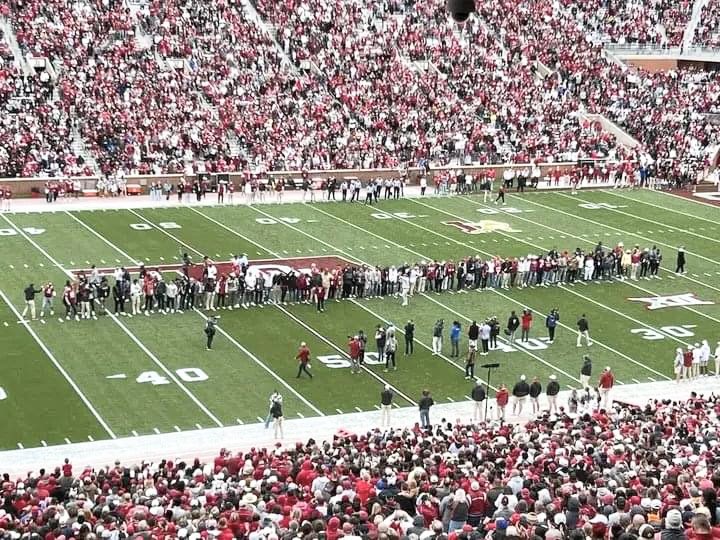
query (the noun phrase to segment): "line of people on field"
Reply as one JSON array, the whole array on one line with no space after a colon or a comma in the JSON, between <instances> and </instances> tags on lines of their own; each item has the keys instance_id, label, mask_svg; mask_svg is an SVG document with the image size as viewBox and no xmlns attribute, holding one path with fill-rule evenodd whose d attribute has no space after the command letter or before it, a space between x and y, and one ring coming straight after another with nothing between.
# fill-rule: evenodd
<instances>
[{"instance_id":1,"label":"line of people on field","mask_svg":"<svg viewBox=\"0 0 720 540\"><path fill-rule=\"evenodd\" d=\"M718 341L714 354L711 350L708 340L704 339L701 343L687 344L685 351L680 347L677 348L673 364L673 371L675 375L675 380L678 384L683 380L690 380L713 375L709 370L710 358L714 358L715 367L714 374L716 377L720 376L720 341Z\"/></svg>"}]
</instances>

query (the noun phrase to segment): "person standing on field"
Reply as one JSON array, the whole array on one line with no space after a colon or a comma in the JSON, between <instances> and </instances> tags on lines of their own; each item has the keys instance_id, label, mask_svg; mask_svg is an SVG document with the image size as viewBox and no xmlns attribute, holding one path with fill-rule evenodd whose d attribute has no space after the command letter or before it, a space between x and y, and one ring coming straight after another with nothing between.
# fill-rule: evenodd
<instances>
[{"instance_id":1,"label":"person standing on field","mask_svg":"<svg viewBox=\"0 0 720 540\"><path fill-rule=\"evenodd\" d=\"M587 320L586 315L583 313L580 318L577 322L577 326L578 332L576 345L578 348L581 347L581 342L583 337L585 338L587 346L591 346L592 342L589 333L589 324Z\"/></svg>"},{"instance_id":2,"label":"person standing on field","mask_svg":"<svg viewBox=\"0 0 720 540\"><path fill-rule=\"evenodd\" d=\"M392 404L394 396L394 393L389 385L386 384L381 394L381 427L390 427L390 413L392 408Z\"/></svg>"},{"instance_id":3,"label":"person standing on field","mask_svg":"<svg viewBox=\"0 0 720 540\"><path fill-rule=\"evenodd\" d=\"M557 397L559 393L560 388L556 375L552 374L549 377L549 381L546 389L546 393L548 401L548 405L550 414L557 414L558 410L557 403Z\"/></svg>"},{"instance_id":4,"label":"person standing on field","mask_svg":"<svg viewBox=\"0 0 720 540\"><path fill-rule=\"evenodd\" d=\"M607 366L600 377L599 385L600 401L600 407L607 410L608 406L613 402L610 398L610 392L614 385L614 375L613 375L610 367Z\"/></svg>"},{"instance_id":5,"label":"person standing on field","mask_svg":"<svg viewBox=\"0 0 720 540\"><path fill-rule=\"evenodd\" d=\"M580 377L581 389L583 390L589 387L589 381L592 374L592 359L587 355L583 355L583 363L580 372Z\"/></svg>"},{"instance_id":6,"label":"person standing on field","mask_svg":"<svg viewBox=\"0 0 720 540\"><path fill-rule=\"evenodd\" d=\"M530 401L533 415L539 413L540 411L539 397L542 392L542 386L536 375L530 385Z\"/></svg>"},{"instance_id":7,"label":"person standing on field","mask_svg":"<svg viewBox=\"0 0 720 540\"><path fill-rule=\"evenodd\" d=\"M388 372L392 363L392 370L396 372L396 359L397 339L396 339L394 326L387 328L384 351L385 357L385 368L384 372Z\"/></svg>"},{"instance_id":8,"label":"person standing on field","mask_svg":"<svg viewBox=\"0 0 720 540\"><path fill-rule=\"evenodd\" d=\"M204 331L207 338L206 346L206 350L208 351L212 350L212 345L213 341L216 331L217 317L207 317Z\"/></svg>"},{"instance_id":9,"label":"person standing on field","mask_svg":"<svg viewBox=\"0 0 720 540\"><path fill-rule=\"evenodd\" d=\"M680 383L682 375L684 364L684 357L682 348L676 348L676 354L674 360L673 366L673 370L675 377L676 383ZM716 376L717 374L717 358L716 360Z\"/></svg>"},{"instance_id":10,"label":"person standing on field","mask_svg":"<svg viewBox=\"0 0 720 540\"><path fill-rule=\"evenodd\" d=\"M36 312L35 295L44 292L41 290L36 290L33 283L30 283L24 290L24 296L26 305L21 315L21 319L24 320L28 310L30 311L31 319L36 321Z\"/></svg>"},{"instance_id":11,"label":"person standing on field","mask_svg":"<svg viewBox=\"0 0 720 540\"><path fill-rule=\"evenodd\" d=\"M507 327L507 331L508 341L511 345L514 343L516 336L516 332L520 325L520 321L517 316L515 311L511 311L510 317L508 318Z\"/></svg>"},{"instance_id":12,"label":"person standing on field","mask_svg":"<svg viewBox=\"0 0 720 540\"><path fill-rule=\"evenodd\" d=\"M468 349L465 366L465 379L468 380L474 378L474 370L476 358L477 351L477 347L474 345L470 345Z\"/></svg>"},{"instance_id":13,"label":"person standing on field","mask_svg":"<svg viewBox=\"0 0 720 540\"><path fill-rule=\"evenodd\" d=\"M50 316L54 316L54 299L56 295L56 292L52 283L53 282L47 282L43 287L42 291L43 293L43 303L41 309L40 317L43 318L47 309L49 312Z\"/></svg>"},{"instance_id":14,"label":"person standing on field","mask_svg":"<svg viewBox=\"0 0 720 540\"><path fill-rule=\"evenodd\" d=\"M497 417L500 421L505 419L505 410L509 400L509 392L505 385L506 384L501 384L500 387L496 393Z\"/></svg>"},{"instance_id":15,"label":"person standing on field","mask_svg":"<svg viewBox=\"0 0 720 540\"><path fill-rule=\"evenodd\" d=\"M432 333L432 355L438 355L442 354L442 339L444 323L443 319L438 319L434 325Z\"/></svg>"},{"instance_id":16,"label":"person standing on field","mask_svg":"<svg viewBox=\"0 0 720 540\"><path fill-rule=\"evenodd\" d=\"M430 408L434 405L434 401L428 389L422 391L421 399L418 402L420 417L421 428L428 428L432 425L430 423L429 412Z\"/></svg>"},{"instance_id":17,"label":"person standing on field","mask_svg":"<svg viewBox=\"0 0 720 540\"><path fill-rule=\"evenodd\" d=\"M484 411L483 406L485 401L487 397L486 392L480 380L478 380L473 387L471 392L471 396L474 403L473 410L473 419L477 421L484 420Z\"/></svg>"},{"instance_id":18,"label":"person standing on field","mask_svg":"<svg viewBox=\"0 0 720 540\"><path fill-rule=\"evenodd\" d=\"M282 402L282 395L276 390L274 390L269 399L269 407L265 422L265 429L269 428L269 425L273 418L272 414L272 410L274 402L278 401Z\"/></svg>"},{"instance_id":19,"label":"person standing on field","mask_svg":"<svg viewBox=\"0 0 720 540\"><path fill-rule=\"evenodd\" d=\"M477 321L472 321L472 322L468 329L468 342L469 346L473 346L477 350L478 341L479 335L479 327L476 322Z\"/></svg>"},{"instance_id":20,"label":"person standing on field","mask_svg":"<svg viewBox=\"0 0 720 540\"><path fill-rule=\"evenodd\" d=\"M414 338L415 326L412 320L408 320L408 321L404 328L405 342L405 356L412 355L414 351Z\"/></svg>"},{"instance_id":21,"label":"person standing on field","mask_svg":"<svg viewBox=\"0 0 720 540\"><path fill-rule=\"evenodd\" d=\"M273 419L274 435L275 439L284 439L283 426L283 419L282 404L282 400L277 400L272 403L270 410L270 414L272 415Z\"/></svg>"},{"instance_id":22,"label":"person standing on field","mask_svg":"<svg viewBox=\"0 0 720 540\"><path fill-rule=\"evenodd\" d=\"M717 341L717 346L714 353L715 367L715 375L716 377L720 376L720 341Z\"/></svg>"},{"instance_id":23,"label":"person standing on field","mask_svg":"<svg viewBox=\"0 0 720 540\"><path fill-rule=\"evenodd\" d=\"M555 331L558 323L560 319L559 312L557 308L553 308L550 312L546 318L546 325L548 332L548 343L554 343Z\"/></svg>"},{"instance_id":24,"label":"person standing on field","mask_svg":"<svg viewBox=\"0 0 720 540\"><path fill-rule=\"evenodd\" d=\"M459 358L459 345L460 341L461 325L459 321L453 321L450 334L451 344L451 352L450 357Z\"/></svg>"},{"instance_id":25,"label":"person standing on field","mask_svg":"<svg viewBox=\"0 0 720 540\"><path fill-rule=\"evenodd\" d=\"M305 342L301 342L301 343L295 358L298 360L298 372L296 378L300 378L300 377L303 372L308 375L311 380L313 377L309 370L310 366L309 364L310 358L310 350L307 346Z\"/></svg>"},{"instance_id":26,"label":"person standing on field","mask_svg":"<svg viewBox=\"0 0 720 540\"><path fill-rule=\"evenodd\" d=\"M685 249L683 245L678 248L676 269L675 274L682 274L686 273L685 267L686 263L686 258Z\"/></svg>"},{"instance_id":27,"label":"person standing on field","mask_svg":"<svg viewBox=\"0 0 720 540\"><path fill-rule=\"evenodd\" d=\"M525 309L522 314L521 319L521 341L527 342L529 338L529 332L532 325L532 321L533 319L531 310Z\"/></svg>"}]
</instances>

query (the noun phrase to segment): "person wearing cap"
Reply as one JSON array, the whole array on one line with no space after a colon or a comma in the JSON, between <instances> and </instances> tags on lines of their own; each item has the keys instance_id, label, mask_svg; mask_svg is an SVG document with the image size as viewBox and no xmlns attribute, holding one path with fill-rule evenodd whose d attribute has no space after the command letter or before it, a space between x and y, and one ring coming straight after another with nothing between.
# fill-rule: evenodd
<instances>
[{"instance_id":1,"label":"person wearing cap","mask_svg":"<svg viewBox=\"0 0 720 540\"><path fill-rule=\"evenodd\" d=\"M583 363L580 372L580 377L581 389L585 390L584 389L589 387L589 381L592 374L592 361L589 355L583 355Z\"/></svg>"},{"instance_id":2,"label":"person wearing cap","mask_svg":"<svg viewBox=\"0 0 720 540\"><path fill-rule=\"evenodd\" d=\"M525 404L527 401L530 390L528 383L526 381L526 376L523 374L514 386L512 392L514 400L513 407L513 414L521 415Z\"/></svg>"},{"instance_id":3,"label":"person wearing cap","mask_svg":"<svg viewBox=\"0 0 720 540\"><path fill-rule=\"evenodd\" d=\"M606 410L611 403L610 392L614 385L614 376L609 366L607 366L600 377L598 389L600 394L600 402L599 406Z\"/></svg>"},{"instance_id":4,"label":"person wearing cap","mask_svg":"<svg viewBox=\"0 0 720 540\"><path fill-rule=\"evenodd\" d=\"M389 384L386 384L381 394L381 427L390 427L390 415L394 394Z\"/></svg>"},{"instance_id":5,"label":"person wearing cap","mask_svg":"<svg viewBox=\"0 0 720 540\"><path fill-rule=\"evenodd\" d=\"M483 386L481 381L477 380L471 391L471 397L474 403L473 410L473 420L479 421L480 420L484 420L484 414L483 405L487 397L485 389Z\"/></svg>"},{"instance_id":6,"label":"person wearing cap","mask_svg":"<svg viewBox=\"0 0 720 540\"><path fill-rule=\"evenodd\" d=\"M496 393L497 415L498 420L505 420L505 410L509 400L509 393L505 385L506 384L501 384L499 388Z\"/></svg>"},{"instance_id":7,"label":"person wearing cap","mask_svg":"<svg viewBox=\"0 0 720 540\"><path fill-rule=\"evenodd\" d=\"M308 375L311 380L313 377L309 370L310 366L309 359L310 361L310 351L305 342L301 342L300 346L296 355L295 359L298 360L298 370L296 378L300 378L303 372Z\"/></svg>"},{"instance_id":8,"label":"person wearing cap","mask_svg":"<svg viewBox=\"0 0 720 540\"><path fill-rule=\"evenodd\" d=\"M548 331L548 343L553 343L554 341L555 333L557 325L560 320L559 310L557 308L553 308L549 313L546 318L545 324Z\"/></svg>"},{"instance_id":9,"label":"person wearing cap","mask_svg":"<svg viewBox=\"0 0 720 540\"><path fill-rule=\"evenodd\" d=\"M665 517L664 524L660 534L660 540L685 540L685 535L681 512L677 509L673 508L668 511Z\"/></svg>"},{"instance_id":10,"label":"person wearing cap","mask_svg":"<svg viewBox=\"0 0 720 540\"><path fill-rule=\"evenodd\" d=\"M683 371L684 361L684 357L682 348L677 347L673 365L673 370L675 377L676 383L680 383Z\"/></svg>"},{"instance_id":11,"label":"person wearing cap","mask_svg":"<svg viewBox=\"0 0 720 540\"><path fill-rule=\"evenodd\" d=\"M576 324L578 331L576 345L578 348L581 347L582 338L584 337L586 341L587 346L591 346L592 342L589 333L589 324L587 320L586 315L583 313L579 319Z\"/></svg>"},{"instance_id":12,"label":"person wearing cap","mask_svg":"<svg viewBox=\"0 0 720 540\"><path fill-rule=\"evenodd\" d=\"M558 412L557 401L557 397L559 393L560 388L556 375L552 374L549 377L549 381L546 389L546 393L548 401L548 405L550 414L556 413Z\"/></svg>"}]
</instances>

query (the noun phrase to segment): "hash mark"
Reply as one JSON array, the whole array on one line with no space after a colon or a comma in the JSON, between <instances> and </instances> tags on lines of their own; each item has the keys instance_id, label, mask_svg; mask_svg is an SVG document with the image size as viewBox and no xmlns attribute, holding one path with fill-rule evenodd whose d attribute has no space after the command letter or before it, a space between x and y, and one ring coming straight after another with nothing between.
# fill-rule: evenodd
<instances>
[{"instance_id":1,"label":"hash mark","mask_svg":"<svg viewBox=\"0 0 720 540\"><path fill-rule=\"evenodd\" d=\"M657 380L652 377L648 376L648 379L653 382L657 382L655 381Z\"/></svg>"},{"instance_id":2,"label":"hash mark","mask_svg":"<svg viewBox=\"0 0 720 540\"><path fill-rule=\"evenodd\" d=\"M198 423L195 424L195 425L197 429L201 430L202 428L202 426Z\"/></svg>"},{"instance_id":3,"label":"hash mark","mask_svg":"<svg viewBox=\"0 0 720 540\"><path fill-rule=\"evenodd\" d=\"M451 397L447 397L447 400L451 402L455 402L454 401Z\"/></svg>"},{"instance_id":4,"label":"hash mark","mask_svg":"<svg viewBox=\"0 0 720 540\"><path fill-rule=\"evenodd\" d=\"M22 443L18 442L17 444L18 448L22 450L23 448L24 450L24 447Z\"/></svg>"},{"instance_id":5,"label":"hash mark","mask_svg":"<svg viewBox=\"0 0 720 540\"><path fill-rule=\"evenodd\" d=\"M297 414L299 417L304 419L305 418L303 414L299 412Z\"/></svg>"},{"instance_id":6,"label":"hash mark","mask_svg":"<svg viewBox=\"0 0 720 540\"><path fill-rule=\"evenodd\" d=\"M39 441L41 442L42 447L46 447L48 446L46 441L44 440Z\"/></svg>"},{"instance_id":7,"label":"hash mark","mask_svg":"<svg viewBox=\"0 0 720 540\"><path fill-rule=\"evenodd\" d=\"M472 398L470 396L466 395L464 396L467 400L471 400Z\"/></svg>"},{"instance_id":8,"label":"hash mark","mask_svg":"<svg viewBox=\"0 0 720 540\"><path fill-rule=\"evenodd\" d=\"M344 414L343 411L338 408L336 408L336 411L340 414Z\"/></svg>"},{"instance_id":9,"label":"hash mark","mask_svg":"<svg viewBox=\"0 0 720 540\"><path fill-rule=\"evenodd\" d=\"M176 432L181 432L181 428L179 426L175 425L174 428Z\"/></svg>"},{"instance_id":10,"label":"hash mark","mask_svg":"<svg viewBox=\"0 0 720 540\"><path fill-rule=\"evenodd\" d=\"M159 429L156 427L154 429L153 427L153 431L157 434L160 434L161 433Z\"/></svg>"},{"instance_id":11,"label":"hash mark","mask_svg":"<svg viewBox=\"0 0 720 540\"><path fill-rule=\"evenodd\" d=\"M244 423L240 418L236 418L236 420L239 425L243 425Z\"/></svg>"},{"instance_id":12,"label":"hash mark","mask_svg":"<svg viewBox=\"0 0 720 540\"><path fill-rule=\"evenodd\" d=\"M44 267L44 263L39 263L40 268L41 267Z\"/></svg>"},{"instance_id":13,"label":"hash mark","mask_svg":"<svg viewBox=\"0 0 720 540\"><path fill-rule=\"evenodd\" d=\"M634 378L630 379L635 383L640 384L640 381L638 379Z\"/></svg>"},{"instance_id":14,"label":"hash mark","mask_svg":"<svg viewBox=\"0 0 720 540\"><path fill-rule=\"evenodd\" d=\"M88 439L90 442L94 442L94 438L90 435L88 435Z\"/></svg>"},{"instance_id":15,"label":"hash mark","mask_svg":"<svg viewBox=\"0 0 720 540\"><path fill-rule=\"evenodd\" d=\"M120 263L121 262L119 258L118 260L116 257L115 261L118 263Z\"/></svg>"},{"instance_id":16,"label":"hash mark","mask_svg":"<svg viewBox=\"0 0 720 540\"><path fill-rule=\"evenodd\" d=\"M393 402L393 406L397 408L400 408L400 405L396 404L398 403Z\"/></svg>"},{"instance_id":17,"label":"hash mark","mask_svg":"<svg viewBox=\"0 0 720 540\"><path fill-rule=\"evenodd\" d=\"M364 411L360 408L356 406L355 408L358 412L362 412Z\"/></svg>"},{"instance_id":18,"label":"hash mark","mask_svg":"<svg viewBox=\"0 0 720 540\"><path fill-rule=\"evenodd\" d=\"M257 418L259 422L264 423L265 421L265 419L259 416L255 417Z\"/></svg>"},{"instance_id":19,"label":"hash mark","mask_svg":"<svg viewBox=\"0 0 720 540\"><path fill-rule=\"evenodd\" d=\"M262 252L257 251L257 253L256 251L257 255L262 255Z\"/></svg>"},{"instance_id":20,"label":"hash mark","mask_svg":"<svg viewBox=\"0 0 720 540\"><path fill-rule=\"evenodd\" d=\"M166 260L164 258L164 257L163 258L162 256L158 258L162 261Z\"/></svg>"},{"instance_id":21,"label":"hash mark","mask_svg":"<svg viewBox=\"0 0 720 540\"><path fill-rule=\"evenodd\" d=\"M137 432L138 431L132 430L131 432L134 437L138 437L139 436Z\"/></svg>"},{"instance_id":22,"label":"hash mark","mask_svg":"<svg viewBox=\"0 0 720 540\"><path fill-rule=\"evenodd\" d=\"M376 410L380 410L381 409L380 406L376 404L375 406L374 404L374 406Z\"/></svg>"},{"instance_id":23,"label":"hash mark","mask_svg":"<svg viewBox=\"0 0 720 540\"><path fill-rule=\"evenodd\" d=\"M66 437L65 439L64 437L64 441L67 443L65 444L72 444L70 439Z\"/></svg>"}]
</instances>

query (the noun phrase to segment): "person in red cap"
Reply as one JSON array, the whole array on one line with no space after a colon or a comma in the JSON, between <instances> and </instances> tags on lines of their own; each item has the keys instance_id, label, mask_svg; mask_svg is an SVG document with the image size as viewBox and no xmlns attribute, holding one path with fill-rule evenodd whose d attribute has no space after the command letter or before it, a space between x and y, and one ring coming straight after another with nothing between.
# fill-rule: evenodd
<instances>
[{"instance_id":1,"label":"person in red cap","mask_svg":"<svg viewBox=\"0 0 720 540\"><path fill-rule=\"evenodd\" d=\"M496 394L497 411L497 415L498 419L503 420L505 419L505 410L509 400L509 392L505 385L506 384L501 384Z\"/></svg>"},{"instance_id":2,"label":"person in red cap","mask_svg":"<svg viewBox=\"0 0 720 540\"><path fill-rule=\"evenodd\" d=\"M305 342L302 342L295 357L298 362L298 372L296 378L300 378L301 375L304 371L312 380L313 376L309 370L310 366L309 362L310 358L310 351Z\"/></svg>"}]
</instances>

